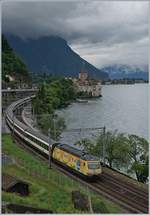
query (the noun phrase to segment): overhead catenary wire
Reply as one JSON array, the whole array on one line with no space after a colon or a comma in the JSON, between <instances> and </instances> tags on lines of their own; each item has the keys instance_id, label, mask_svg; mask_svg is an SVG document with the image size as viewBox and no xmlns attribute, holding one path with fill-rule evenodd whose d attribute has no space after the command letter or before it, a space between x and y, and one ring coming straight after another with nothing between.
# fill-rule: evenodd
<instances>
[{"instance_id":1,"label":"overhead catenary wire","mask_svg":"<svg viewBox=\"0 0 150 215\"><path fill-rule=\"evenodd\" d=\"M84 128L77 128L65 129L64 128L63 133L71 133L76 132L74 133L79 133L81 134L82 132L91 131L97 131L102 130L104 137L104 139L102 149L102 155L103 165L105 165L105 148L106 140L105 136L106 132L106 127L104 126L100 126L102 127L94 127L90 128L92 127ZM57 130L58 130L60 129L56 128L55 121L57 114L35 114L34 112L34 118L36 119L38 117L42 116L46 116L51 119L53 119L54 127L54 139L56 139L56 134ZM48 129L48 136L50 140L50 129ZM49 158L49 168L51 165L51 158ZM50 145L52 145L51 141L49 144ZM28 115L27 113L26 117Z\"/></svg>"}]
</instances>

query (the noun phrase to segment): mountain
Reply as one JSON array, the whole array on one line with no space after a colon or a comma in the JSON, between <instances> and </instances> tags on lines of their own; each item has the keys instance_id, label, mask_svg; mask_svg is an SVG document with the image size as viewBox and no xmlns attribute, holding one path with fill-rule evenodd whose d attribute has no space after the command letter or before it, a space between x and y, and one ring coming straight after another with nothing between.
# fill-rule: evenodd
<instances>
[{"instance_id":1,"label":"mountain","mask_svg":"<svg viewBox=\"0 0 150 215\"><path fill-rule=\"evenodd\" d=\"M57 36L42 37L38 39L31 39L23 40L18 37L10 35L7 35L7 38L11 45L15 51L24 61L30 70L34 73L45 73L49 74L62 75L68 77L77 77L79 72L80 71L82 67L83 61L85 62L85 68L92 77L97 77L101 79L108 79L108 74L104 72L101 71L83 59L71 49L65 40Z\"/></svg>"},{"instance_id":2,"label":"mountain","mask_svg":"<svg viewBox=\"0 0 150 215\"><path fill-rule=\"evenodd\" d=\"M19 82L21 81L28 82L30 75L28 70L26 66L23 62L17 55L10 46L7 40L3 34L2 37L2 80L5 82L9 82L9 78L15 80L16 82L19 81Z\"/></svg>"},{"instance_id":3,"label":"mountain","mask_svg":"<svg viewBox=\"0 0 150 215\"><path fill-rule=\"evenodd\" d=\"M133 66L127 65L113 64L115 65L112 65L106 66L101 69L101 71L105 72L109 75L110 79L141 79L148 81L148 65L141 66L131 65Z\"/></svg>"}]
</instances>

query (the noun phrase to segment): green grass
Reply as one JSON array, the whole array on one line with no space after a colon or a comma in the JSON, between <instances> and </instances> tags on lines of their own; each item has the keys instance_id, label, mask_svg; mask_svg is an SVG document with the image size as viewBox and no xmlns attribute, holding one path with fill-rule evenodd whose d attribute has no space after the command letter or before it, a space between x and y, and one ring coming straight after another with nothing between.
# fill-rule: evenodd
<instances>
[{"instance_id":1,"label":"green grass","mask_svg":"<svg viewBox=\"0 0 150 215\"><path fill-rule=\"evenodd\" d=\"M91 192L85 188L80 184L64 175L53 169L48 169L48 165L46 163L35 156L25 151L20 147L13 142L9 134L2 134L2 151L6 154L15 159L15 164L8 165L2 168L2 172L4 172L17 177L29 183L30 196L26 197L22 197L16 194L12 193L2 192L2 200L13 203L19 203L37 207L49 209L56 213L81 213L81 211L75 210L71 200L71 192L74 190L79 190L83 193L90 195L92 202L92 206L95 212L100 213L121 213L124 211L120 207L110 201Z\"/></svg>"}]
</instances>

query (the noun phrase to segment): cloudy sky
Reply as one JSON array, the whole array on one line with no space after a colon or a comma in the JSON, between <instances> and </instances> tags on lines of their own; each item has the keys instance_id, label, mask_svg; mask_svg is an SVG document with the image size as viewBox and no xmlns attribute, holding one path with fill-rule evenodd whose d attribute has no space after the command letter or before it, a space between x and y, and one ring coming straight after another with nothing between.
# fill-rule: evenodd
<instances>
[{"instance_id":1,"label":"cloudy sky","mask_svg":"<svg viewBox=\"0 0 150 215\"><path fill-rule=\"evenodd\" d=\"M99 68L100 68L104 65L115 63L128 64L134 64L139 65L144 64L148 64L149 36L148 32L149 24L149 1L106 1L92 1L88 0L76 1L71 0L69 1L34 1L31 2L27 1L4 1L2 5L2 29L3 33L10 33L18 36L24 39L31 38L37 38L42 36L57 35L62 37L67 40L69 45L82 57Z\"/></svg>"}]
</instances>

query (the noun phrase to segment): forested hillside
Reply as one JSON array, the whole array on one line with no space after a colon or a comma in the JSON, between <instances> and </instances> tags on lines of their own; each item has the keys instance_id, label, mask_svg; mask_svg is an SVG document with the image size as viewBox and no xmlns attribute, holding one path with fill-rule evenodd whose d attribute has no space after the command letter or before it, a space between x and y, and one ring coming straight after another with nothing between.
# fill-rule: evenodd
<instances>
[{"instance_id":1,"label":"forested hillside","mask_svg":"<svg viewBox=\"0 0 150 215\"><path fill-rule=\"evenodd\" d=\"M53 139L58 138L61 133L61 132L65 127L65 123L63 118L57 118L59 117L55 115L55 110L66 106L72 101L76 99L76 93L74 89L72 81L64 78L58 78L57 80L53 81L49 84L44 83L40 86L39 91L36 97L37 98L34 98L32 102L32 106L37 117L38 126L42 129L43 133L47 134L48 130L48 128L51 128L51 134ZM53 121L54 117L56 121L55 124L55 130L54 127Z\"/></svg>"},{"instance_id":2,"label":"forested hillside","mask_svg":"<svg viewBox=\"0 0 150 215\"><path fill-rule=\"evenodd\" d=\"M6 83L13 82L13 84L16 84L20 82L25 83L29 82L31 79L30 74L26 66L19 57L15 54L13 50L9 45L7 40L3 34L2 36L2 81Z\"/></svg>"}]
</instances>

